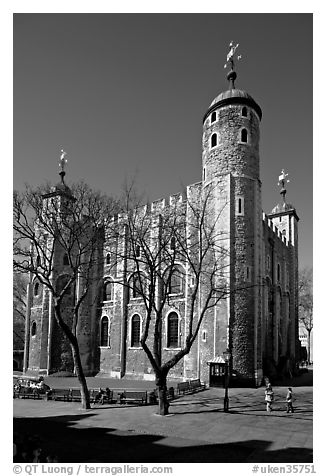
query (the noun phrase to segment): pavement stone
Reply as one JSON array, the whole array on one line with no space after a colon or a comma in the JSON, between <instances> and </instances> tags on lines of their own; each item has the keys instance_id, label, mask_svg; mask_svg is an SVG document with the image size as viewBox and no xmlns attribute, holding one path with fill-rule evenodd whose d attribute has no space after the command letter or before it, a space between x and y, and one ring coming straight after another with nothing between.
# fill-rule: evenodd
<instances>
[{"instance_id":1,"label":"pavement stone","mask_svg":"<svg viewBox=\"0 0 326 476\"><path fill-rule=\"evenodd\" d=\"M170 406L170 415L164 418L156 414L157 406L143 406L97 405L88 410L81 409L79 403L25 400L14 400L14 430L21 433L36 432L41 436L48 448L55 449L61 462L157 462L291 462L312 462L312 427L313 423L312 402L312 386L294 388L297 400L294 414L287 414L282 402L287 389L283 387L274 387L276 398L275 406L277 410L270 413L266 413L264 401L264 389L230 389L230 413L223 413L224 389L214 388L175 399ZM73 439L75 448L70 447ZM120 381L115 383L123 388ZM114 388L110 382L110 388Z\"/></svg>"}]
</instances>

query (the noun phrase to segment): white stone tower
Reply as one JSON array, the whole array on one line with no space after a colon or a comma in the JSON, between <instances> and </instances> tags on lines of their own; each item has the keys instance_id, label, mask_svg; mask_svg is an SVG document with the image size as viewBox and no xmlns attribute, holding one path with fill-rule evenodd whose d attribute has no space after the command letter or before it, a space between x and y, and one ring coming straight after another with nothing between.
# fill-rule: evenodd
<instances>
[{"instance_id":1,"label":"white stone tower","mask_svg":"<svg viewBox=\"0 0 326 476\"><path fill-rule=\"evenodd\" d=\"M227 59L231 66L227 78L229 82L229 89L215 97L203 119L203 144L202 151L203 173L203 189L212 183L216 192L215 212L218 225L229 242L229 279L232 292L228 304L217 317L217 328L226 330L226 335L215 336L217 353L222 354L223 347L229 347L232 355L232 367L239 380L251 384L261 378L262 374L261 352L258 348L257 334L260 325L261 307L262 226L261 187L259 172L259 143L260 133L259 128L262 112L259 106L247 92L234 87L234 83L237 75L234 69L234 53L236 48L232 44Z\"/></svg>"}]
</instances>

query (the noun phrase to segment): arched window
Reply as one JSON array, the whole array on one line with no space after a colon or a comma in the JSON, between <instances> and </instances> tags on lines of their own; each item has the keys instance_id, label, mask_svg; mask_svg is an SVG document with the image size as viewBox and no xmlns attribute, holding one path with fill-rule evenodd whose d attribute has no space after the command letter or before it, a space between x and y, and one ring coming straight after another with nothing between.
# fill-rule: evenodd
<instances>
[{"instance_id":1,"label":"arched window","mask_svg":"<svg viewBox=\"0 0 326 476\"><path fill-rule=\"evenodd\" d=\"M211 146L212 148L217 146L217 135L215 132L213 135L212 133L211 140Z\"/></svg>"},{"instance_id":2,"label":"arched window","mask_svg":"<svg viewBox=\"0 0 326 476\"><path fill-rule=\"evenodd\" d=\"M242 129L241 132L241 142L246 143L248 142L248 131L246 129Z\"/></svg>"},{"instance_id":3,"label":"arched window","mask_svg":"<svg viewBox=\"0 0 326 476\"><path fill-rule=\"evenodd\" d=\"M111 253L109 253L111 252L107 253L106 258L106 263L108 266L111 262Z\"/></svg>"},{"instance_id":4,"label":"arched window","mask_svg":"<svg viewBox=\"0 0 326 476\"><path fill-rule=\"evenodd\" d=\"M182 269L179 265L173 269L170 279L169 286L169 294L179 294L183 292L184 285L184 274Z\"/></svg>"},{"instance_id":5,"label":"arched window","mask_svg":"<svg viewBox=\"0 0 326 476\"><path fill-rule=\"evenodd\" d=\"M130 282L131 290L131 297L134 298L138 298L142 296L142 284L139 276L135 274L136 275L133 275Z\"/></svg>"},{"instance_id":6,"label":"arched window","mask_svg":"<svg viewBox=\"0 0 326 476\"><path fill-rule=\"evenodd\" d=\"M31 327L31 335L32 337L36 336L37 326L36 327L36 323L37 322L33 321Z\"/></svg>"},{"instance_id":7,"label":"arched window","mask_svg":"<svg viewBox=\"0 0 326 476\"><path fill-rule=\"evenodd\" d=\"M101 320L100 335L100 345L104 347L108 347L109 345L109 320L107 316L103 316Z\"/></svg>"},{"instance_id":8,"label":"arched window","mask_svg":"<svg viewBox=\"0 0 326 476\"><path fill-rule=\"evenodd\" d=\"M216 122L216 111L214 111L211 115L211 124L215 122Z\"/></svg>"},{"instance_id":9,"label":"arched window","mask_svg":"<svg viewBox=\"0 0 326 476\"><path fill-rule=\"evenodd\" d=\"M34 285L34 295L35 297L39 295L40 289L40 284L37 280Z\"/></svg>"},{"instance_id":10,"label":"arched window","mask_svg":"<svg viewBox=\"0 0 326 476\"><path fill-rule=\"evenodd\" d=\"M63 259L63 265L69 265L69 259L67 254L64 254Z\"/></svg>"},{"instance_id":11,"label":"arched window","mask_svg":"<svg viewBox=\"0 0 326 476\"><path fill-rule=\"evenodd\" d=\"M176 312L172 312L168 315L167 326L167 347L172 348L177 348L179 344L179 340L178 336L179 332L179 320L178 316Z\"/></svg>"},{"instance_id":12,"label":"arched window","mask_svg":"<svg viewBox=\"0 0 326 476\"><path fill-rule=\"evenodd\" d=\"M246 107L244 107L243 106L242 111L241 113L243 117L247 117L248 116L248 112Z\"/></svg>"},{"instance_id":13,"label":"arched window","mask_svg":"<svg viewBox=\"0 0 326 476\"><path fill-rule=\"evenodd\" d=\"M103 292L103 301L108 301L112 300L113 292L113 284L111 280L109 280L104 283Z\"/></svg>"},{"instance_id":14,"label":"arched window","mask_svg":"<svg viewBox=\"0 0 326 476\"><path fill-rule=\"evenodd\" d=\"M140 332L141 320L139 314L134 314L136 315L132 316L131 323L131 347L140 347Z\"/></svg>"}]
</instances>

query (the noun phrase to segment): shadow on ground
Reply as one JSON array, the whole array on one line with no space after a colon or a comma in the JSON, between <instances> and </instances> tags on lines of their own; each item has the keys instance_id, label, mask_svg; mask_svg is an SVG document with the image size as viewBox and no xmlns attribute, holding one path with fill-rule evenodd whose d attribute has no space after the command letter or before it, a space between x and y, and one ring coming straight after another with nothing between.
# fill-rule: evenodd
<instances>
[{"instance_id":1,"label":"shadow on ground","mask_svg":"<svg viewBox=\"0 0 326 476\"><path fill-rule=\"evenodd\" d=\"M293 378L288 377L284 377L280 379L276 379L272 382L274 386L287 387L289 386L292 387L313 386L313 370L311 369L304 369L305 371L300 370L302 373L300 375L292 377Z\"/></svg>"},{"instance_id":2,"label":"shadow on ground","mask_svg":"<svg viewBox=\"0 0 326 476\"><path fill-rule=\"evenodd\" d=\"M211 444L186 439L147 434L142 434L131 431L122 431L110 428L79 426L74 425L87 425L86 419L93 414L86 415L74 415L40 418L14 418L14 433L21 435L37 435L41 438L44 454L56 454L59 462L66 463L97 463L176 463L205 462L209 463L248 462L312 462L312 451L302 448L286 448L276 451L268 451L271 441L251 440L236 443L220 444Z\"/></svg>"}]
</instances>

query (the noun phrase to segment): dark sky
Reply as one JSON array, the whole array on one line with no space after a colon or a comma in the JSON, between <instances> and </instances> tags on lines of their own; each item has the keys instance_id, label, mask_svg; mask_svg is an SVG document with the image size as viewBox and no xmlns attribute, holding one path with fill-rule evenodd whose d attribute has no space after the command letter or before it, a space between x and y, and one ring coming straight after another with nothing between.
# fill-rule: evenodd
<instances>
[{"instance_id":1,"label":"dark sky","mask_svg":"<svg viewBox=\"0 0 326 476\"><path fill-rule=\"evenodd\" d=\"M313 158L312 135L312 14L57 14L14 14L14 188L21 189L26 182L35 186L46 181L58 182L60 149L67 151L67 183L83 179L93 187L109 194L119 194L125 179L136 176L138 190L153 200L181 191L184 186L201 180L201 151L202 119L213 98L228 87L224 66L230 40L239 43L238 52L243 57L237 65L238 78L236 86L249 92L262 108L260 159L264 211L269 213L279 200L278 177L283 167L290 177L287 198L296 208L299 218L299 266L312 265L312 170Z\"/></svg>"}]
</instances>

